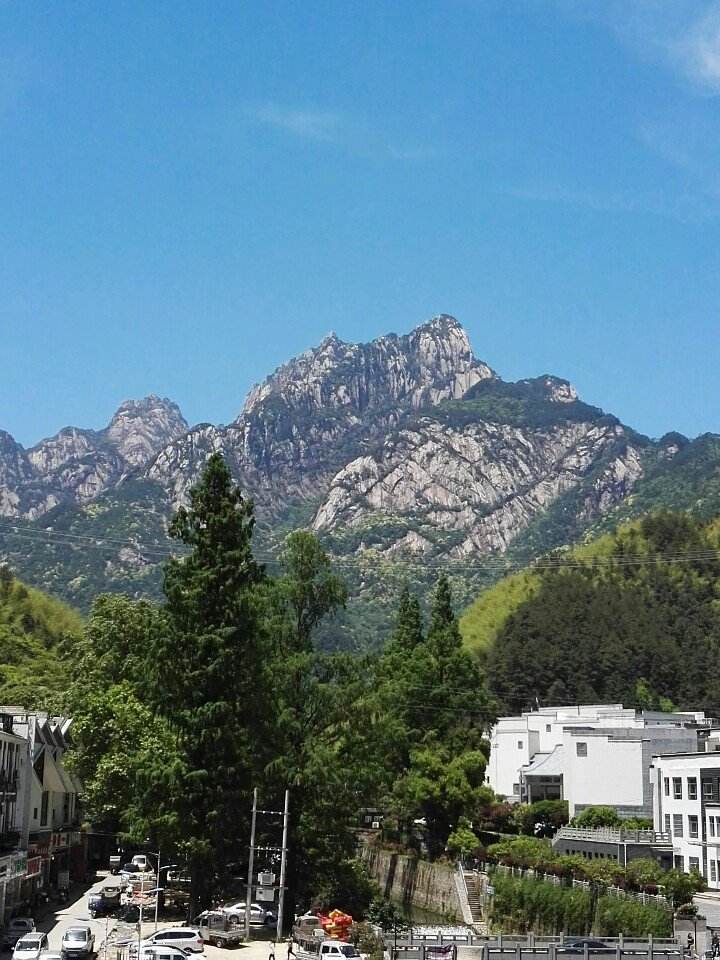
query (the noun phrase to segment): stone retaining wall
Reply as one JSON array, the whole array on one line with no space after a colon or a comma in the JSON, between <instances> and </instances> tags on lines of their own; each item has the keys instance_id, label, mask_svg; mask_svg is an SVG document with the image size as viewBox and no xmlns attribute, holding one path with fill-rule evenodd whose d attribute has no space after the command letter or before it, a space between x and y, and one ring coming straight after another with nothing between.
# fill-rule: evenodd
<instances>
[{"instance_id":1,"label":"stone retaining wall","mask_svg":"<svg viewBox=\"0 0 720 960\"><path fill-rule=\"evenodd\" d=\"M455 869L450 865L432 863L410 856L364 846L361 856L370 874L380 885L382 894L386 897L433 912L445 915L452 920L462 921L462 911L456 888Z\"/></svg>"}]
</instances>

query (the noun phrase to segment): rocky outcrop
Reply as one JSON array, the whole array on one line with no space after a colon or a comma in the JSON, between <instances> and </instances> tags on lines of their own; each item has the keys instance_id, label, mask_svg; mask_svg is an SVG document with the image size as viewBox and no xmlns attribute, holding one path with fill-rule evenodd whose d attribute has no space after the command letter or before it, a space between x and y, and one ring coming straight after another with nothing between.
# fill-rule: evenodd
<instances>
[{"instance_id":1,"label":"rocky outcrop","mask_svg":"<svg viewBox=\"0 0 720 960\"><path fill-rule=\"evenodd\" d=\"M105 438L126 464L132 467L138 467L144 464L169 442L185 434L189 428L177 404L165 398L150 395L140 401L130 400L124 402L115 413L104 433Z\"/></svg>"},{"instance_id":2,"label":"rocky outcrop","mask_svg":"<svg viewBox=\"0 0 720 960\"><path fill-rule=\"evenodd\" d=\"M161 451L145 470L145 475L172 490L175 503L183 502L203 463L213 451L220 451L229 462L237 479L271 515L282 511L288 499L316 498L345 463L398 425L406 412L460 397L472 386L496 376L488 365L474 358L466 333L456 319L441 314L404 336L388 335L366 344L347 344L331 333L317 346L280 367L262 383L251 390L237 419L227 428L202 425Z\"/></svg>"},{"instance_id":3,"label":"rocky outcrop","mask_svg":"<svg viewBox=\"0 0 720 960\"><path fill-rule=\"evenodd\" d=\"M151 396L139 401L124 401L104 430L97 431L68 427L26 451L6 433L0 431L0 516L36 519L62 502L88 503L116 485L128 471L143 464L163 446L187 431L188 426L175 403L155 396Z\"/></svg>"},{"instance_id":4,"label":"rocky outcrop","mask_svg":"<svg viewBox=\"0 0 720 960\"><path fill-rule=\"evenodd\" d=\"M415 537L403 536L407 550L428 553L428 540L422 536L423 530L442 531L456 535L454 544L444 551L451 557L504 551L529 522L565 492L578 484L624 431L620 425L600 425L589 422L560 422L548 429L531 431L506 424L480 423L456 427L427 416L411 429L399 429L371 456L358 457L336 475L312 525L319 532L367 526L368 518L409 521L415 527ZM631 447L624 459L617 458L598 483L598 497L594 504L588 501L584 508L601 512L628 492L640 472L638 453Z\"/></svg>"}]
</instances>

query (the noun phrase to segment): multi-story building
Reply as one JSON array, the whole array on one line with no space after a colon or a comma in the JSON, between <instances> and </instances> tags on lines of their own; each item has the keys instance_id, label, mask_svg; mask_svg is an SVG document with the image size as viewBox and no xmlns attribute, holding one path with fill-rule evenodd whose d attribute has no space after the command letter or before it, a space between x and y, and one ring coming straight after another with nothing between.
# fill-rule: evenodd
<instances>
[{"instance_id":1,"label":"multi-story building","mask_svg":"<svg viewBox=\"0 0 720 960\"><path fill-rule=\"evenodd\" d=\"M687 871L697 869L704 877L710 889L720 889L720 758L716 754L716 744L712 737L708 750L672 756L658 756L653 759L651 774L653 786L653 817L655 829L669 834L672 842L674 867Z\"/></svg>"},{"instance_id":2,"label":"multi-story building","mask_svg":"<svg viewBox=\"0 0 720 960\"><path fill-rule=\"evenodd\" d=\"M63 766L63 756L68 746L68 732L72 722L66 718L53 718L16 707L0 707L0 923L22 906L32 906L40 888L55 885L61 886L84 874L84 854L83 837L79 829L78 782Z\"/></svg>"},{"instance_id":3,"label":"multi-story building","mask_svg":"<svg viewBox=\"0 0 720 960\"><path fill-rule=\"evenodd\" d=\"M22 736L14 729L12 717L0 712L0 926L4 921L6 913L20 898L22 881L27 871L27 854L21 849L20 814L18 803L18 790L24 767L26 745Z\"/></svg>"},{"instance_id":4,"label":"multi-story building","mask_svg":"<svg viewBox=\"0 0 720 960\"><path fill-rule=\"evenodd\" d=\"M488 767L488 781L495 791L513 800L567 799L571 817L588 805L613 805L621 816L652 816L652 795L649 771L653 755L692 752L709 735L714 723L701 713L637 712L617 704L570 707L546 708L516 717L500 719L491 732L491 751Z\"/></svg>"}]
</instances>

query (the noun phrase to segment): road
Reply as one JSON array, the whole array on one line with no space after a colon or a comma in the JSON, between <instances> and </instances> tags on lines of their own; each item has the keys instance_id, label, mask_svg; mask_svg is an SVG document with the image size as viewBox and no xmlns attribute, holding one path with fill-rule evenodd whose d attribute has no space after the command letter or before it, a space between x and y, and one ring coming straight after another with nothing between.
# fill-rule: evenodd
<instances>
[{"instance_id":1,"label":"road","mask_svg":"<svg viewBox=\"0 0 720 960\"><path fill-rule=\"evenodd\" d=\"M107 877L102 877L75 900L58 908L37 922L38 929L48 934L50 950L59 950L65 929L78 924L88 924L95 934L96 946L100 960L104 960L102 946L108 933L114 929L115 921L111 918L103 918L91 919L87 907L88 894L99 891L107 881ZM241 954L243 960L269 960L273 946L268 940L256 940L231 950L205 945L204 954L191 954L191 959L197 956L199 960L231 960L231 956ZM287 960L287 948L285 944L279 944L276 949L276 960ZM154 923L152 919L143 924L145 935L149 935L154 930ZM169 923L160 923L161 927ZM109 955L114 957L112 950Z\"/></svg>"},{"instance_id":2,"label":"road","mask_svg":"<svg viewBox=\"0 0 720 960\"><path fill-rule=\"evenodd\" d=\"M62 938L66 929L74 925L81 924L88 924L95 934L97 947L105 940L106 919L91 919L87 907L87 897L89 893L100 890L106 879L102 878L95 883L90 889L85 891L77 900L57 907L55 911L50 913L37 922L38 929L48 934L50 950L60 950Z\"/></svg>"}]
</instances>

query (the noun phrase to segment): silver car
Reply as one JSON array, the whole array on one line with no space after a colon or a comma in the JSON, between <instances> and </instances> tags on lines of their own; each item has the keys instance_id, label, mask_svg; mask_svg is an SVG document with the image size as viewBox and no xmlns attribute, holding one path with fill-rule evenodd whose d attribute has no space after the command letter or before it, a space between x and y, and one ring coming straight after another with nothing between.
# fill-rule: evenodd
<instances>
[{"instance_id":1,"label":"silver car","mask_svg":"<svg viewBox=\"0 0 720 960\"><path fill-rule=\"evenodd\" d=\"M61 951L64 958L74 958L91 956L94 952L95 942L95 938L90 927L86 925L69 927L64 933L61 944Z\"/></svg>"},{"instance_id":2,"label":"silver car","mask_svg":"<svg viewBox=\"0 0 720 960\"><path fill-rule=\"evenodd\" d=\"M12 955L13 960L39 960L40 954L48 946L47 935L40 932L34 932L23 935L16 943Z\"/></svg>"}]
</instances>

